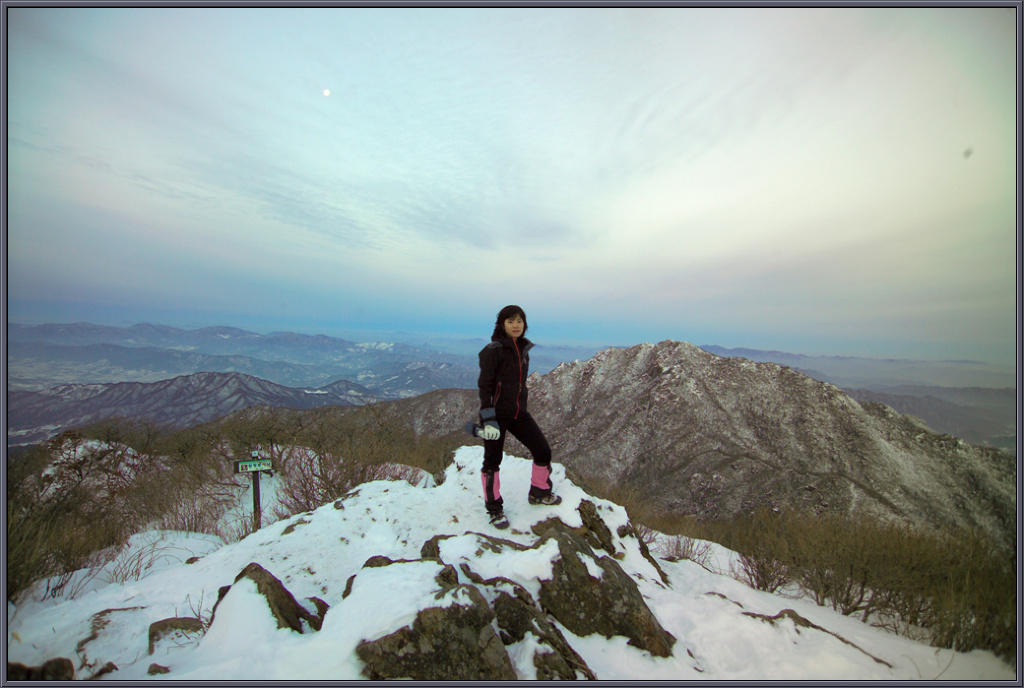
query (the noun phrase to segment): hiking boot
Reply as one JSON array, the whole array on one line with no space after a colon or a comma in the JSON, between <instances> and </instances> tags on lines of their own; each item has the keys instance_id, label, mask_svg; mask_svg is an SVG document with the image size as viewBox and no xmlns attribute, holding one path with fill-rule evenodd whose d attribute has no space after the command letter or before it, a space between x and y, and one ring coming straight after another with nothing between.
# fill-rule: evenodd
<instances>
[{"instance_id":1,"label":"hiking boot","mask_svg":"<svg viewBox=\"0 0 1024 688\"><path fill-rule=\"evenodd\" d=\"M561 497L552 493L548 493L541 496L536 496L530 493L528 500L530 505L547 505L551 506L560 504L562 501Z\"/></svg>"},{"instance_id":2,"label":"hiking boot","mask_svg":"<svg viewBox=\"0 0 1024 688\"><path fill-rule=\"evenodd\" d=\"M491 525L498 529L506 529L510 525L503 511L498 511L489 513L489 520Z\"/></svg>"}]
</instances>

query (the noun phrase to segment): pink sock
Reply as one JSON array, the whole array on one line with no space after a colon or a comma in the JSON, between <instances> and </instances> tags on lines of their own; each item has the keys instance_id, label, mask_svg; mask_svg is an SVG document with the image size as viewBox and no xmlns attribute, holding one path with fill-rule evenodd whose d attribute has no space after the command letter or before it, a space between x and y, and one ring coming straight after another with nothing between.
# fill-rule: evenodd
<instances>
[{"instance_id":1,"label":"pink sock","mask_svg":"<svg viewBox=\"0 0 1024 688\"><path fill-rule=\"evenodd\" d=\"M541 466L534 464L532 468L531 485L541 490L550 490L552 486L550 479L551 470L550 466Z\"/></svg>"},{"instance_id":2,"label":"pink sock","mask_svg":"<svg viewBox=\"0 0 1024 688\"><path fill-rule=\"evenodd\" d=\"M500 476L498 471L493 472L493 501L500 499ZM491 501L491 497L488 493L488 474L482 471L481 476L483 489L486 500Z\"/></svg>"}]
</instances>

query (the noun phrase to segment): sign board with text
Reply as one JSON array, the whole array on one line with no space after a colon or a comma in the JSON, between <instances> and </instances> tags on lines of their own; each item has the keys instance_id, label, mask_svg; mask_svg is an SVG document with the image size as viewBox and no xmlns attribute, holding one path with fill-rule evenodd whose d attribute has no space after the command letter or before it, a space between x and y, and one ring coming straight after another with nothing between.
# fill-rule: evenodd
<instances>
[{"instance_id":1,"label":"sign board with text","mask_svg":"<svg viewBox=\"0 0 1024 688\"><path fill-rule=\"evenodd\" d=\"M261 471L268 471L272 470L272 459L251 459L234 462L235 473L249 473Z\"/></svg>"}]
</instances>

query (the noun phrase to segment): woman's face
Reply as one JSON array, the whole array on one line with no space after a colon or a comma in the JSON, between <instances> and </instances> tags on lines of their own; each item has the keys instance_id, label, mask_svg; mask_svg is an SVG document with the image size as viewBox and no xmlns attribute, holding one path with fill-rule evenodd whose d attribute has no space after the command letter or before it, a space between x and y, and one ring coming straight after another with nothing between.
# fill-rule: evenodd
<instances>
[{"instance_id":1,"label":"woman's face","mask_svg":"<svg viewBox=\"0 0 1024 688\"><path fill-rule=\"evenodd\" d=\"M523 318L517 314L512 317L504 321L504 326L506 334L513 339L517 339L522 336L525 324Z\"/></svg>"}]
</instances>

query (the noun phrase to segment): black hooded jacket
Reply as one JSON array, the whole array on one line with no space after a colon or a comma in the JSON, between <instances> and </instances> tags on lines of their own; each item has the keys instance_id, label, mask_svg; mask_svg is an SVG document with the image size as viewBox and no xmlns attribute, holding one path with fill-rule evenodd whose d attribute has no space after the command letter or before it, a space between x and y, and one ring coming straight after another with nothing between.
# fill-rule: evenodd
<instances>
[{"instance_id":1,"label":"black hooded jacket","mask_svg":"<svg viewBox=\"0 0 1024 688\"><path fill-rule=\"evenodd\" d=\"M481 408L481 418L487 420L490 415L489 410L493 409L496 416L504 421L522 417L527 411L528 392L526 382L529 375L529 350L534 346L527 338L521 337L517 340L504 336L496 337L479 353L480 373L478 380Z\"/></svg>"}]
</instances>

